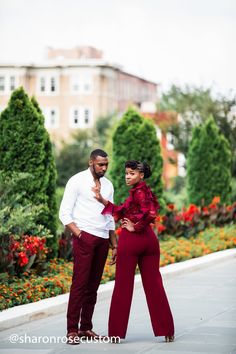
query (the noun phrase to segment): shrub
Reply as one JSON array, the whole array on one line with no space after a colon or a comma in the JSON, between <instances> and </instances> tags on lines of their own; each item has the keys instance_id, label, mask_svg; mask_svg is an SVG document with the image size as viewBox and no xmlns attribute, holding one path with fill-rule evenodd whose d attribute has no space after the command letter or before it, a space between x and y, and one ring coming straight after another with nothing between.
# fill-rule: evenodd
<instances>
[{"instance_id":1,"label":"shrub","mask_svg":"<svg viewBox=\"0 0 236 354\"><path fill-rule=\"evenodd\" d=\"M19 275L24 272L29 270L32 266L39 272L46 268L46 255L49 249L45 246L46 238L42 238L35 236L23 235L19 241L14 240L14 236L11 236L10 249L11 253L12 265L14 268L14 272Z\"/></svg>"},{"instance_id":2,"label":"shrub","mask_svg":"<svg viewBox=\"0 0 236 354\"><path fill-rule=\"evenodd\" d=\"M39 235L44 238L51 238L50 231L46 229L43 225L36 223L36 219L38 218L44 207L43 205L35 206L28 202L22 205L22 197L25 192L18 193L18 185L22 183L25 179L29 180L30 176L27 174L19 173L21 174L13 173L11 177L6 177L3 173L0 173L0 272L8 271L8 272L12 273L16 272L13 254L11 247L13 241L20 241L24 234Z\"/></svg>"}]
</instances>

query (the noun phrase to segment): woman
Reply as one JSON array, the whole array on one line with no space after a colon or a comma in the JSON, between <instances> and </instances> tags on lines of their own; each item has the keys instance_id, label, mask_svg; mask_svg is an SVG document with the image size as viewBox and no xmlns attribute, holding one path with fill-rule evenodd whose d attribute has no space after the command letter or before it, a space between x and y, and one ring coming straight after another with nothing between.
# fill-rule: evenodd
<instances>
[{"instance_id":1,"label":"woman","mask_svg":"<svg viewBox=\"0 0 236 354\"><path fill-rule=\"evenodd\" d=\"M158 240L150 225L155 219L159 205L155 196L143 180L151 176L151 171L149 165L135 160L125 162L125 178L127 186L131 187L129 196L122 205L117 206L106 200L102 197L99 186L94 187L95 198L105 206L101 214L113 214L115 221L121 220L122 224L122 230L119 237L117 250L117 260L115 281L115 285L112 297L109 318L108 336L118 336L125 339L126 334L132 298L135 272L136 266L138 264L140 271L150 314L153 329L155 336L165 336L166 343L174 341L174 325L172 315L163 285L159 267L160 252Z\"/></svg>"}]
</instances>

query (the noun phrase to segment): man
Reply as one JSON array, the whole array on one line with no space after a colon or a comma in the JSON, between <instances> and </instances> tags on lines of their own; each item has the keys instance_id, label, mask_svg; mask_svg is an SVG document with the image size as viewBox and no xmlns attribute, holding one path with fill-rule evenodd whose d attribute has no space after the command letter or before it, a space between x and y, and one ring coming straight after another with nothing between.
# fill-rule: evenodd
<instances>
[{"instance_id":1,"label":"man","mask_svg":"<svg viewBox=\"0 0 236 354\"><path fill-rule=\"evenodd\" d=\"M104 176L108 167L108 156L103 150L97 149L91 152L88 169L78 173L70 178L66 186L59 213L59 217L62 223L70 230L73 235L73 251L74 265L72 282L67 313L67 344L79 344L78 337L100 338L93 330L92 319L97 296L97 290L101 279L109 248L109 238L112 248L112 261L115 263L117 243L114 230L115 226L113 218L109 215L102 215L103 205L94 198L94 194L92 190L93 186L99 186L104 197L112 202L114 190L111 182Z\"/></svg>"}]
</instances>

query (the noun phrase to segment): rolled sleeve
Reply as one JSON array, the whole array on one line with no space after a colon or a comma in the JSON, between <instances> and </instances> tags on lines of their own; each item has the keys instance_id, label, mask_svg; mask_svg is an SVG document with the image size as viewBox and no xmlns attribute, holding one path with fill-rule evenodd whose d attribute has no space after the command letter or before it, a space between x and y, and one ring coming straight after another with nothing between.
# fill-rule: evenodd
<instances>
[{"instance_id":1,"label":"rolled sleeve","mask_svg":"<svg viewBox=\"0 0 236 354\"><path fill-rule=\"evenodd\" d=\"M72 179L70 179L67 183L65 189L62 201L60 206L59 213L59 218L60 220L63 224L65 226L69 224L74 221L73 216L73 209L76 201L77 195L77 191L73 183Z\"/></svg>"},{"instance_id":2,"label":"rolled sleeve","mask_svg":"<svg viewBox=\"0 0 236 354\"><path fill-rule=\"evenodd\" d=\"M110 217L109 230L113 230L114 232L115 228L115 224L114 219L111 215Z\"/></svg>"}]
</instances>

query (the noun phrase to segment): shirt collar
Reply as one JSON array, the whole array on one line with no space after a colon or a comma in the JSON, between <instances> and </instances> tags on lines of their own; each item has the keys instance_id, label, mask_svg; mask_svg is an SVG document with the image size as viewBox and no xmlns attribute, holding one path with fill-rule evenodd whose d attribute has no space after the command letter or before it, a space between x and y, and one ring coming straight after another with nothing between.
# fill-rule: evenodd
<instances>
[{"instance_id":1,"label":"shirt collar","mask_svg":"<svg viewBox=\"0 0 236 354\"><path fill-rule=\"evenodd\" d=\"M91 179L93 179L93 176L91 171L89 167L87 170L87 172L88 174Z\"/></svg>"}]
</instances>

